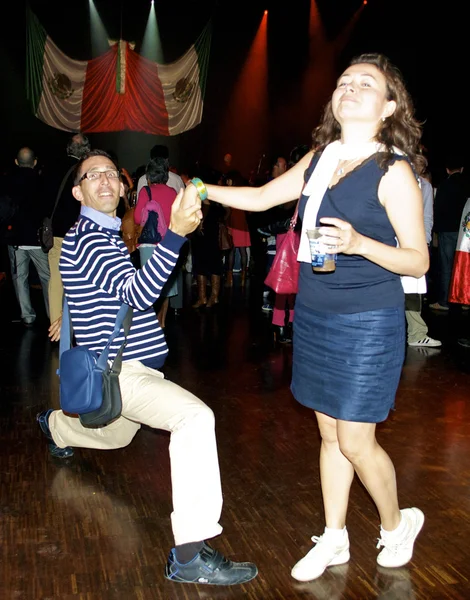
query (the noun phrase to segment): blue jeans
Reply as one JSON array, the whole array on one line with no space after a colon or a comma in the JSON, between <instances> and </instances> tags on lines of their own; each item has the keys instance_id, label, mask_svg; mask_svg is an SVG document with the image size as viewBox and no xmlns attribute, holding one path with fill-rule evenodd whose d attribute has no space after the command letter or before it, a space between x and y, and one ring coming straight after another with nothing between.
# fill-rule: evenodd
<instances>
[{"instance_id":1,"label":"blue jeans","mask_svg":"<svg viewBox=\"0 0 470 600\"><path fill-rule=\"evenodd\" d=\"M458 232L438 232L438 279L439 283L438 290L438 303L443 306L448 306L448 296L452 273L455 252L457 244L458 236Z\"/></svg>"},{"instance_id":2,"label":"blue jeans","mask_svg":"<svg viewBox=\"0 0 470 600\"><path fill-rule=\"evenodd\" d=\"M49 317L48 287L50 276L48 257L40 247L33 249L16 249L12 246L8 246L14 290L20 307L22 320L26 323L30 324L34 322L36 318L36 313L31 303L29 283L29 275L30 261L32 260L38 274L41 283L47 315Z\"/></svg>"}]
</instances>

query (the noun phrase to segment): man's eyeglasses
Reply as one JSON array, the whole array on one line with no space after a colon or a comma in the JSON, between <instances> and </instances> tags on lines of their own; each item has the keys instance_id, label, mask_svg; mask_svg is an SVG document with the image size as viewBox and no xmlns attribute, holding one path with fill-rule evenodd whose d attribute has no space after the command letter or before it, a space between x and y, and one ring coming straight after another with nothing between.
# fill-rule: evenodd
<instances>
[{"instance_id":1,"label":"man's eyeglasses","mask_svg":"<svg viewBox=\"0 0 470 600\"><path fill-rule=\"evenodd\" d=\"M115 169L111 170L101 171L91 171L84 173L80 179L79 178L78 184L80 184L84 179L88 179L90 181L96 181L100 179L102 174L104 174L108 180L111 179L119 179L120 175L119 171Z\"/></svg>"}]
</instances>

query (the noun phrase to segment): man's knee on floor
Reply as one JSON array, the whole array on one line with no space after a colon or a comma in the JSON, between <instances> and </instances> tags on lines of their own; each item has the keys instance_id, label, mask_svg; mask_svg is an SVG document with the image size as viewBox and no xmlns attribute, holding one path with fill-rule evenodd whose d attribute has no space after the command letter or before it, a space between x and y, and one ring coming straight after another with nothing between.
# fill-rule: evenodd
<instances>
[{"instance_id":1,"label":"man's knee on floor","mask_svg":"<svg viewBox=\"0 0 470 600\"><path fill-rule=\"evenodd\" d=\"M123 448L129 445L132 441L139 430L141 426L136 424L136 428L121 428L113 432L112 436L108 437L106 441L109 445L109 449L116 449Z\"/></svg>"}]
</instances>

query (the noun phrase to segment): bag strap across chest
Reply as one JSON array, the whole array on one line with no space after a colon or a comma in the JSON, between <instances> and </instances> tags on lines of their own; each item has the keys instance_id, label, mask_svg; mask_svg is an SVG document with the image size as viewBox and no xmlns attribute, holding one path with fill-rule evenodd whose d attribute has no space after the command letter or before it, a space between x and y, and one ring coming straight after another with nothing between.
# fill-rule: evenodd
<instances>
[{"instance_id":1,"label":"bag strap across chest","mask_svg":"<svg viewBox=\"0 0 470 600\"><path fill-rule=\"evenodd\" d=\"M133 310L128 304L123 303L118 311L113 332L109 338L105 347L99 356L97 366L100 370L105 371L108 367L108 358L111 345L119 334L122 326L124 330L124 338L111 367L111 371L117 374L121 373L122 357L127 341L127 337L131 326L133 315ZM73 327L68 304L66 297L64 296L63 310L59 350L59 362L61 354L72 347Z\"/></svg>"}]
</instances>

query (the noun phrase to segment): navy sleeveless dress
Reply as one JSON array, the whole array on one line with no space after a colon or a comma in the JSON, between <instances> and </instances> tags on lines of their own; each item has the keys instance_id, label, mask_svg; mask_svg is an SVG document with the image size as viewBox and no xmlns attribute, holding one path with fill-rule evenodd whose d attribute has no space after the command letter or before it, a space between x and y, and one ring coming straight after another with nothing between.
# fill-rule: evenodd
<instances>
[{"instance_id":1,"label":"navy sleeveless dress","mask_svg":"<svg viewBox=\"0 0 470 600\"><path fill-rule=\"evenodd\" d=\"M298 294L296 299L294 323L292 392L297 401L306 406L337 419L349 421L377 423L385 420L393 406L405 355L405 329L404 294L399 276L360 256L339 254L335 273L314 273L310 264L301 263ZM391 246L396 246L395 232L378 198L378 188L385 170L379 167L375 154L326 191L317 216L317 226L321 217L336 217L348 222L361 234ZM307 197L301 196L298 217L303 218ZM315 157L306 173L307 180L319 159ZM406 158L394 154L390 164Z\"/></svg>"}]
</instances>

